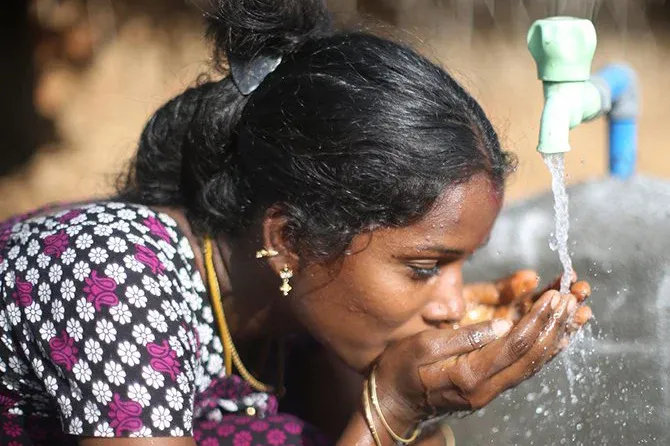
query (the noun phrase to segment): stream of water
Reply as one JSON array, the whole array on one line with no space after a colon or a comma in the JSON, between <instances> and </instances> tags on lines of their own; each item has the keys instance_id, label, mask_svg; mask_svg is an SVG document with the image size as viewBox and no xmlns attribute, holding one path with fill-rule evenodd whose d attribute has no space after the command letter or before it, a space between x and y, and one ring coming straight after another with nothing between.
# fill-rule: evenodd
<instances>
[{"instance_id":1,"label":"stream of water","mask_svg":"<svg viewBox=\"0 0 670 446\"><path fill-rule=\"evenodd\" d=\"M569 252L568 244L569 226L568 196L566 191L565 182L565 176L564 153L548 154L543 155L545 161L552 175L552 189L554 197L555 230L551 237L549 245L553 251L558 251L560 261L563 267L563 273L561 279L560 293L564 294L569 293L573 270L572 261Z\"/></svg>"}]
</instances>

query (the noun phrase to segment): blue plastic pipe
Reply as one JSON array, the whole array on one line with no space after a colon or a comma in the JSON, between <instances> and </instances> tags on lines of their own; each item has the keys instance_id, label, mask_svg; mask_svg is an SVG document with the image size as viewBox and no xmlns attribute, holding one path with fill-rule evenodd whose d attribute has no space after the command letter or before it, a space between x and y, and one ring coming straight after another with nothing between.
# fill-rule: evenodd
<instances>
[{"instance_id":1,"label":"blue plastic pipe","mask_svg":"<svg viewBox=\"0 0 670 446\"><path fill-rule=\"evenodd\" d=\"M638 137L638 126L637 122L640 109L638 85L634 71L626 65L612 64L601 69L594 77L607 87L610 93L611 101L611 109L607 112L609 137L609 166L611 175L623 179L628 178L634 174L636 165Z\"/></svg>"}]
</instances>

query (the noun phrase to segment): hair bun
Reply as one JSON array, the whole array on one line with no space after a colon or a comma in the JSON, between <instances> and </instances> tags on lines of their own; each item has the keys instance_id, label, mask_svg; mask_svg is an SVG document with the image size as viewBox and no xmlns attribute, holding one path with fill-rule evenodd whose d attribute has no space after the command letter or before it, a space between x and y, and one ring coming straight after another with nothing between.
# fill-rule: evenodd
<instances>
[{"instance_id":1,"label":"hair bun","mask_svg":"<svg viewBox=\"0 0 670 446\"><path fill-rule=\"evenodd\" d=\"M230 55L241 61L250 61L260 54L268 54L281 55L293 52L308 40L328 33L333 28L330 16L323 0L209 0L210 6L207 16L208 34L215 44L215 57L218 64Z\"/></svg>"}]
</instances>

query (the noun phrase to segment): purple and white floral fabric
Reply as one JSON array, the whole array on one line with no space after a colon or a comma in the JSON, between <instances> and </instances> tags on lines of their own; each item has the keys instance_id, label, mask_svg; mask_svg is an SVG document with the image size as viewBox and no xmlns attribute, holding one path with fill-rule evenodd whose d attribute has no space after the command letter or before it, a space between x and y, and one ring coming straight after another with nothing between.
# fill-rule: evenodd
<instances>
[{"instance_id":1,"label":"purple and white floral fabric","mask_svg":"<svg viewBox=\"0 0 670 446\"><path fill-rule=\"evenodd\" d=\"M0 225L0 445L76 444L76 436L111 437L158 437L195 436L199 444L322 444L321 436L291 416L278 415L275 396L255 393L237 376L225 377L221 343L214 329L212 309L188 241L171 218L142 206L113 202L100 202L73 206L56 212L11 220ZM257 420L238 414L250 407L266 418Z\"/></svg>"}]
</instances>

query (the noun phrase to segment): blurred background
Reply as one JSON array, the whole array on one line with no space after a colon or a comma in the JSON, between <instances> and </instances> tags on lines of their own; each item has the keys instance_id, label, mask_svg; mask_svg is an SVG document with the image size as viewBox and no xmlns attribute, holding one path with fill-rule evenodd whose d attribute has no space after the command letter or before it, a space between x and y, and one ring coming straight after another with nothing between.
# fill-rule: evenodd
<instances>
[{"instance_id":1,"label":"blurred background","mask_svg":"<svg viewBox=\"0 0 670 446\"><path fill-rule=\"evenodd\" d=\"M204 39L198 0L6 0L0 5L0 77L3 87L0 102L0 219L49 202L103 196L114 190L115 180L133 154L143 124L158 106L209 71L209 49ZM453 73L482 103L499 132L505 146L519 155L519 168L509 184L508 198L511 202L549 189L550 176L535 148L543 100L533 61L526 48L525 34L533 19L558 14L592 18L600 35L594 70L609 62L626 61L639 73L643 93L638 171L649 176L670 177L670 104L670 4L659 0L329 0L330 7L342 25L369 28L413 45ZM573 183L607 175L606 123L602 120L575 128L571 137L573 151L567 155L568 182Z\"/></svg>"}]
</instances>

